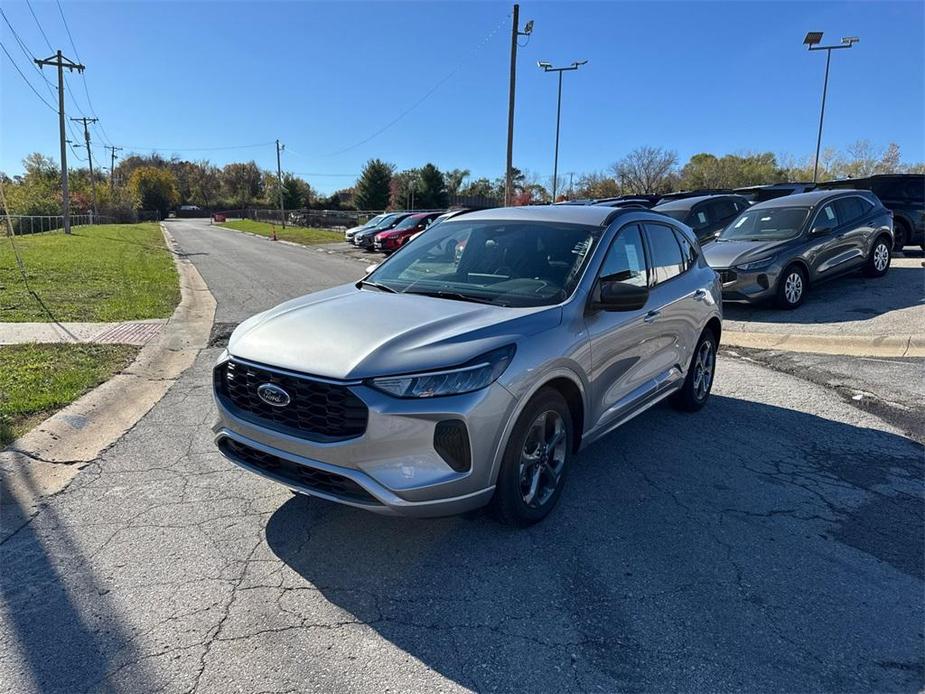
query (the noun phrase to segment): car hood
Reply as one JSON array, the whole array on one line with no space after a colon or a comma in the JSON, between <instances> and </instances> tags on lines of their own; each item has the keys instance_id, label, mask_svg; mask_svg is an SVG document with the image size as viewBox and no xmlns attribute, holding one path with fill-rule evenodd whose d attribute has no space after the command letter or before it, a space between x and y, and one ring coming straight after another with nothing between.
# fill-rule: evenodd
<instances>
[{"instance_id":1,"label":"car hood","mask_svg":"<svg viewBox=\"0 0 925 694\"><path fill-rule=\"evenodd\" d=\"M793 239L766 241L728 241L718 239L702 247L704 258L712 268L727 268L754 260L766 257L791 241Z\"/></svg>"},{"instance_id":2,"label":"car hood","mask_svg":"<svg viewBox=\"0 0 925 694\"><path fill-rule=\"evenodd\" d=\"M232 356L276 367L333 379L355 379L443 368L463 363L483 353L556 326L561 322L562 309L558 307L511 308L407 294L392 294L348 284L295 299L247 320L236 329L229 340L228 351Z\"/></svg>"}]
</instances>

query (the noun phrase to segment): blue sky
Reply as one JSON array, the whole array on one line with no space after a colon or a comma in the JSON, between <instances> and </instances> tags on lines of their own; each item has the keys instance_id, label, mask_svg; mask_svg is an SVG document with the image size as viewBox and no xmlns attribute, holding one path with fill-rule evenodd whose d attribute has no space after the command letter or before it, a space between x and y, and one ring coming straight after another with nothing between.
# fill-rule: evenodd
<instances>
[{"instance_id":1,"label":"blue sky","mask_svg":"<svg viewBox=\"0 0 925 694\"><path fill-rule=\"evenodd\" d=\"M503 173L506 131L510 4L489 2L288 2L64 2L63 6L85 73L93 106L106 132L92 131L98 159L105 141L143 152L154 146L189 159L207 158L217 164L252 158L265 168L275 166L275 147L199 150L284 141L284 169L300 173L324 193L350 184L368 158L379 157L404 168L432 161L442 168L469 168L475 176L497 177ZM519 53L514 165L541 175L552 175L556 78L537 69L537 59L561 64L588 58L588 66L565 76L559 172L602 170L633 148L646 143L676 150L682 163L695 152L771 151L805 157L814 149L825 53L809 53L800 45L806 30L823 30L829 43L849 34L862 37L859 46L833 54L823 145L842 147L863 138L879 146L898 142L905 161L925 161L925 2L527 2L521 2L521 18L535 20L534 34ZM40 103L0 52L0 170L18 174L22 157L35 150L58 157L56 115ZM3 1L4 12L31 52L43 57L50 52L25 2ZM56 3L34 0L32 6L51 44L74 58ZM0 40L43 96L51 98L2 21ZM80 77L69 80L79 108L91 115ZM437 88L399 121L363 145L354 147L410 108L437 84ZM80 115L68 99L69 115Z\"/></svg>"}]
</instances>

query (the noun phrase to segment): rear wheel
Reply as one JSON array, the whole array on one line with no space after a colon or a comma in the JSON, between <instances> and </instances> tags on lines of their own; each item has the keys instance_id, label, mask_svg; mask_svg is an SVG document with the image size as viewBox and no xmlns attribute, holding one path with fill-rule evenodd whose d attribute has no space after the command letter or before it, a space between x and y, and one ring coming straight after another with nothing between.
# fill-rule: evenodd
<instances>
[{"instance_id":1,"label":"rear wheel","mask_svg":"<svg viewBox=\"0 0 925 694\"><path fill-rule=\"evenodd\" d=\"M554 389L542 389L526 406L518 419L507 443L492 504L496 516L504 523L523 527L531 525L545 518L558 502L571 456L572 426L571 414L565 399Z\"/></svg>"},{"instance_id":2,"label":"rear wheel","mask_svg":"<svg viewBox=\"0 0 925 694\"><path fill-rule=\"evenodd\" d=\"M803 303L807 284L807 279L804 270L798 265L791 265L785 269L778 282L776 301L777 307L785 309L795 309Z\"/></svg>"},{"instance_id":3,"label":"rear wheel","mask_svg":"<svg viewBox=\"0 0 925 694\"><path fill-rule=\"evenodd\" d=\"M880 277L886 274L890 266L891 260L891 249L888 237L882 235L874 243L867 260L864 270L865 274L869 277Z\"/></svg>"}]
</instances>

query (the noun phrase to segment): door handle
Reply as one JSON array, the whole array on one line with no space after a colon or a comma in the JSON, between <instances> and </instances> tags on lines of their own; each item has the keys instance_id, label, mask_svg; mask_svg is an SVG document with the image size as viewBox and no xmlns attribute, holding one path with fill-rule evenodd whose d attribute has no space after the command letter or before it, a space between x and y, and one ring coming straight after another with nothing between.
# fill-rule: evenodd
<instances>
[{"instance_id":1,"label":"door handle","mask_svg":"<svg viewBox=\"0 0 925 694\"><path fill-rule=\"evenodd\" d=\"M699 289L694 292L693 297L696 300L701 300L705 298L706 294L706 290L703 289Z\"/></svg>"},{"instance_id":2,"label":"door handle","mask_svg":"<svg viewBox=\"0 0 925 694\"><path fill-rule=\"evenodd\" d=\"M644 318L644 323L651 323L660 315L660 311L656 310L653 310L648 312Z\"/></svg>"}]
</instances>

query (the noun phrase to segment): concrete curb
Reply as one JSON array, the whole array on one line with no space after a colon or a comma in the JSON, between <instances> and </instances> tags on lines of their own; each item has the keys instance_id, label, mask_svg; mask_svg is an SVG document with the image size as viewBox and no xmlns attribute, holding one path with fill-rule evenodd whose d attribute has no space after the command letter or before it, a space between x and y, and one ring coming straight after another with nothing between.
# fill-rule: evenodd
<instances>
[{"instance_id":1,"label":"concrete curb","mask_svg":"<svg viewBox=\"0 0 925 694\"><path fill-rule=\"evenodd\" d=\"M0 508L0 541L5 540L36 514L43 497L55 494L64 489L82 468L95 459L141 419L162 397L208 343L216 305L214 298L193 263L178 253L175 241L162 223L161 228L169 249L173 252L180 283L181 301L158 335L144 346L133 363L123 371L55 414L0 452L0 470L3 480Z\"/></svg>"},{"instance_id":2,"label":"concrete curb","mask_svg":"<svg viewBox=\"0 0 925 694\"><path fill-rule=\"evenodd\" d=\"M925 335L911 334L892 336L813 335L807 334L789 334L750 332L740 332L727 330L722 333L722 346L833 355L868 357L925 357Z\"/></svg>"}]
</instances>

